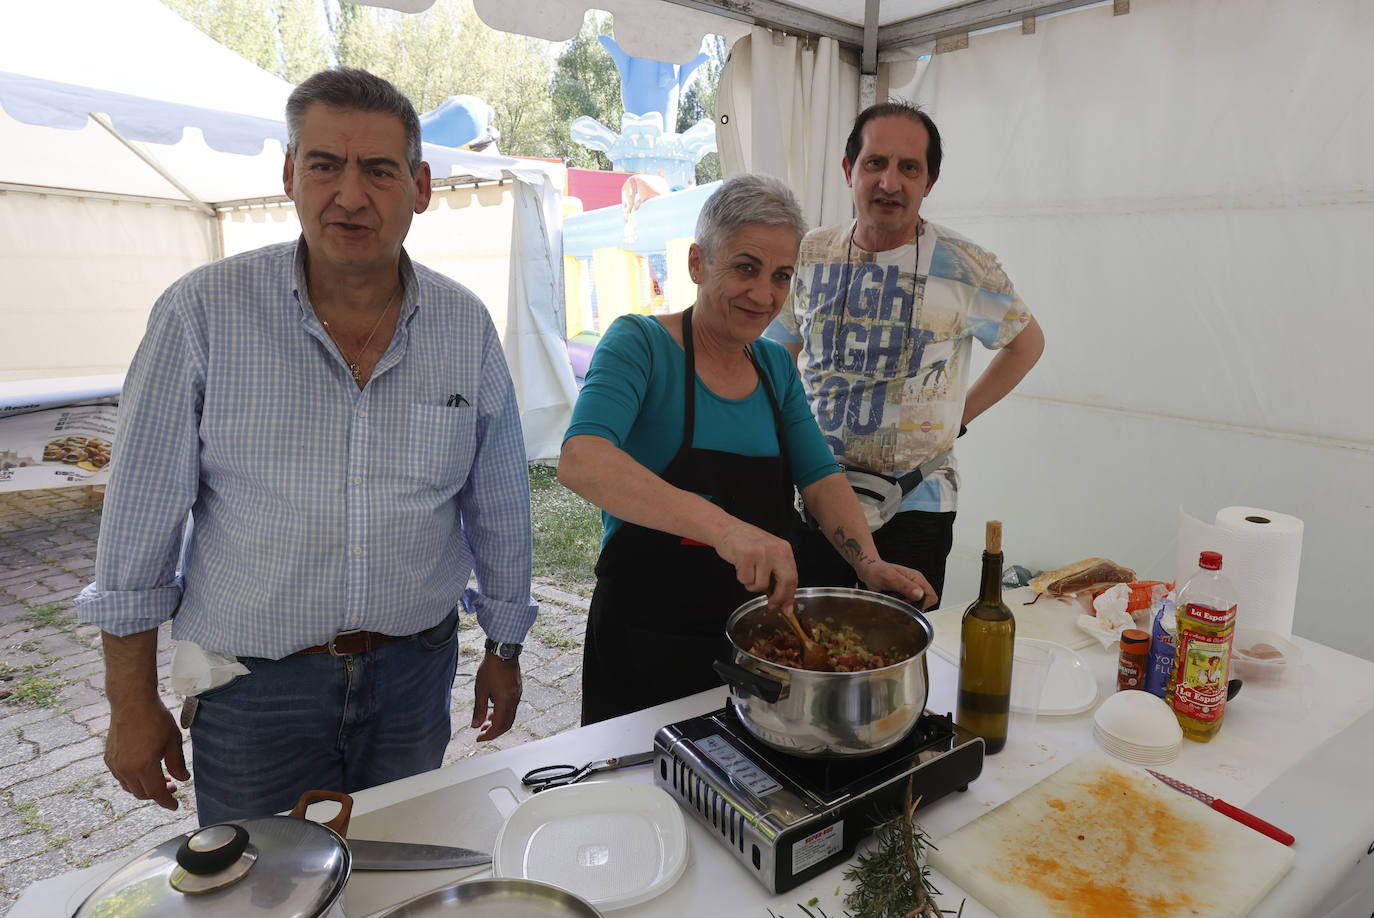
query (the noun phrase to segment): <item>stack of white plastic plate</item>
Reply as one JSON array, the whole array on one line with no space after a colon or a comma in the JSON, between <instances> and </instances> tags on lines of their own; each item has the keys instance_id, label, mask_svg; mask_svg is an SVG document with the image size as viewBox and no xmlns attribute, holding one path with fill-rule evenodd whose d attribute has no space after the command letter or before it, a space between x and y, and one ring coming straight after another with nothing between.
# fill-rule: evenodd
<instances>
[{"instance_id":1,"label":"stack of white plastic plate","mask_svg":"<svg viewBox=\"0 0 1374 918\"><path fill-rule=\"evenodd\" d=\"M1137 690L1124 690L1110 696L1099 708L1094 718L1094 736L1100 746L1109 753L1124 761L1141 765L1166 764L1176 759L1181 749L1183 734L1174 713L1162 699L1148 692Z\"/></svg>"}]
</instances>

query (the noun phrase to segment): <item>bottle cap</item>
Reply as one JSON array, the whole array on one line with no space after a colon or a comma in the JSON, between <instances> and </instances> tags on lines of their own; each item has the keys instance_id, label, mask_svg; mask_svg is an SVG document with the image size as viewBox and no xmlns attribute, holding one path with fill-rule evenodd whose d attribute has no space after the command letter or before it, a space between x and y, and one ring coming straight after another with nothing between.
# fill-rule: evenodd
<instances>
[{"instance_id":1,"label":"bottle cap","mask_svg":"<svg viewBox=\"0 0 1374 918\"><path fill-rule=\"evenodd\" d=\"M1121 649L1133 653L1142 653L1148 651L1151 639L1149 634L1141 630L1135 629L1127 629L1122 632L1120 643Z\"/></svg>"},{"instance_id":2,"label":"bottle cap","mask_svg":"<svg viewBox=\"0 0 1374 918\"><path fill-rule=\"evenodd\" d=\"M1214 551L1202 551L1199 560L1199 565L1202 569L1211 570L1220 570L1222 567L1222 555Z\"/></svg>"}]
</instances>

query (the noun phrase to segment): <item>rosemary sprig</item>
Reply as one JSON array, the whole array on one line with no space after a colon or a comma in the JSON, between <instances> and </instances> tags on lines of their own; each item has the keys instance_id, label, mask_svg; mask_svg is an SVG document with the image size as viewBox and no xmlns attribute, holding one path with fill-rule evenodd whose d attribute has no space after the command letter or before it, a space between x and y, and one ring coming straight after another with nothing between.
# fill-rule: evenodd
<instances>
[{"instance_id":1,"label":"rosemary sprig","mask_svg":"<svg viewBox=\"0 0 1374 918\"><path fill-rule=\"evenodd\" d=\"M926 862L926 850L936 848L914 817L921 798L912 799L912 782L908 778L902 810L876 826L874 832L876 844L869 852L858 856L855 865L844 873L844 878L854 882L855 888L844 900L847 918L940 918L945 915L962 916L964 902L955 910L939 908L933 897L941 894L929 879L930 868ZM806 906L797 905L807 918L817 918L807 906L817 907L813 898ZM769 918L780 918L769 909ZM818 906L821 918L829 918Z\"/></svg>"},{"instance_id":2,"label":"rosemary sprig","mask_svg":"<svg viewBox=\"0 0 1374 918\"><path fill-rule=\"evenodd\" d=\"M912 782L908 779L902 811L877 826L874 832L876 844L869 852L859 855L854 866L845 872L844 877L856 884L844 903L853 918L937 918L949 914L962 915L963 902L957 911L939 908L934 898L939 892L929 878L930 869L926 861L926 850L935 847L914 817L921 798L912 799Z\"/></svg>"}]
</instances>

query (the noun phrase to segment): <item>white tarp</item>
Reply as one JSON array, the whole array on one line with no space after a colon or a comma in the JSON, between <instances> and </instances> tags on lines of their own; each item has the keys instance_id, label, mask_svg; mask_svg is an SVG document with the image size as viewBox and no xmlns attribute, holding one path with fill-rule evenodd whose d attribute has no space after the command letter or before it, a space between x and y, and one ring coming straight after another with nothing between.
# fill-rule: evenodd
<instances>
[{"instance_id":1,"label":"white tarp","mask_svg":"<svg viewBox=\"0 0 1374 918\"><path fill-rule=\"evenodd\" d=\"M837 43L825 37L811 44L789 35L776 42L768 30L757 28L734 45L720 79L716 104L717 140L722 168L726 175L747 171L769 174L787 181L800 201L809 225L816 226L839 222L852 217L852 199L842 171L843 142L858 111L859 66L853 55L843 55Z\"/></svg>"},{"instance_id":2,"label":"white tarp","mask_svg":"<svg viewBox=\"0 0 1374 918\"><path fill-rule=\"evenodd\" d=\"M1113 16L1111 6L1071 12L1039 23L1033 36L1015 29L972 37L969 49L935 56L914 95L931 110L945 137L945 166L923 212L994 250L1047 333L1046 355L1024 383L958 442L964 482L955 542L967 566L952 583L970 583L984 519L1004 519L1008 559L1050 567L1088 556L1106 556L1158 578L1172 579L1179 506L1207 520L1222 506L1248 505L1290 514L1306 521L1295 630L1305 636L1374 659L1374 633L1359 597L1374 533L1374 413L1368 409L1365 350L1374 338L1374 316L1366 269L1374 231L1374 18L1366 0L1134 0L1127 16Z\"/></svg>"}]
</instances>

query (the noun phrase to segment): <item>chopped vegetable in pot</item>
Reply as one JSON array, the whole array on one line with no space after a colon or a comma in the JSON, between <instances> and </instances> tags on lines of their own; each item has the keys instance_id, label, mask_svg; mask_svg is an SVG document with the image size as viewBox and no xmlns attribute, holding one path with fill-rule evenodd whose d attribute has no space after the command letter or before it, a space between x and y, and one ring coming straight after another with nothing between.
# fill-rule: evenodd
<instances>
[{"instance_id":1,"label":"chopped vegetable in pot","mask_svg":"<svg viewBox=\"0 0 1374 918\"><path fill-rule=\"evenodd\" d=\"M908 658L911 654L896 652L889 648L886 652L873 652L866 647L859 632L851 625L836 626L822 622L803 621L803 625L816 641L825 648L829 664L825 671L852 672L879 669ZM752 641L748 649L749 653L766 661L796 669L804 669L802 641L788 628L778 628L770 633L766 631Z\"/></svg>"}]
</instances>

